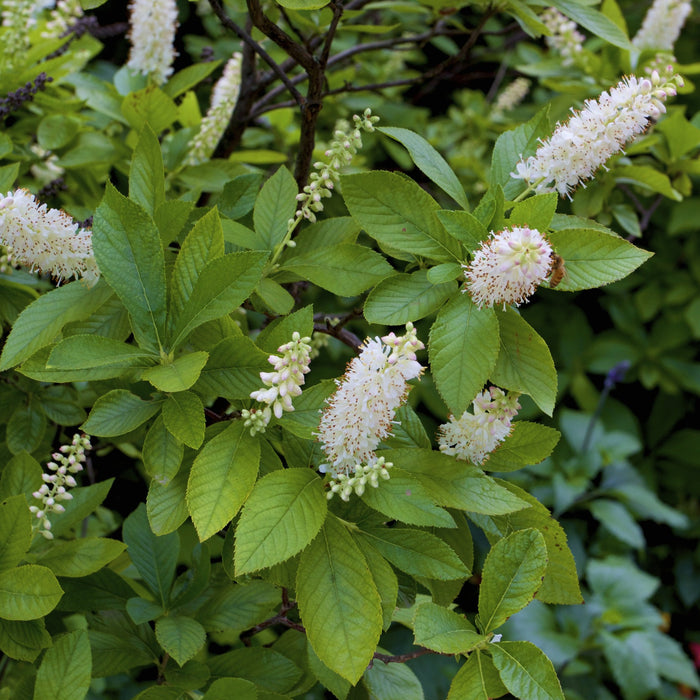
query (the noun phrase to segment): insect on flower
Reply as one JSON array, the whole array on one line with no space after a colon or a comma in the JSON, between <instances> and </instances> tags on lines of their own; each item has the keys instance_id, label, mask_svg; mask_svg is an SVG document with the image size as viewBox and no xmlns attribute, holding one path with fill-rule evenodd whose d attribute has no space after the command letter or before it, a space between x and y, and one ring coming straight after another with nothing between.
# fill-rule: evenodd
<instances>
[{"instance_id":1,"label":"insect on flower","mask_svg":"<svg viewBox=\"0 0 700 700\"><path fill-rule=\"evenodd\" d=\"M550 269L549 284L550 289L556 288L561 282L566 275L565 261L561 256L555 253L552 253L552 260Z\"/></svg>"}]
</instances>

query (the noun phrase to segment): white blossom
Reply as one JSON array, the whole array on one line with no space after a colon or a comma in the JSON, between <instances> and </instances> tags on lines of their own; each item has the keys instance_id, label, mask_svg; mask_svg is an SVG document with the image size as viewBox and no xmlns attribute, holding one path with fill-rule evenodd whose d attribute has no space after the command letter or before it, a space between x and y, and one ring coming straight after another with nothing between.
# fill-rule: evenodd
<instances>
[{"instance_id":1,"label":"white blossom","mask_svg":"<svg viewBox=\"0 0 700 700\"><path fill-rule=\"evenodd\" d=\"M129 6L131 27L129 35L131 46L128 62L128 67L144 75L148 76L158 85L164 83L173 71L172 65L176 56L174 41L177 25L178 12L176 0L132 0Z\"/></svg>"},{"instance_id":2,"label":"white blossom","mask_svg":"<svg viewBox=\"0 0 700 700\"><path fill-rule=\"evenodd\" d=\"M494 114L499 114L510 110L522 102L529 90L530 86L530 81L523 77L518 77L505 88L501 92L494 103L493 108Z\"/></svg>"},{"instance_id":3,"label":"white blossom","mask_svg":"<svg viewBox=\"0 0 700 700\"><path fill-rule=\"evenodd\" d=\"M336 381L338 389L330 399L321 419L317 436L327 457L327 463L320 465L319 470L332 476L331 493L336 482L341 490L348 478L365 475L367 479L361 483L362 489L367 482L374 486L380 478L389 478L381 471L388 466L382 462L379 466L375 451L382 440L390 436L396 410L402 405L409 391L408 380L419 377L423 370L414 353L425 347L418 339L411 323L406 325L406 335L398 337L393 333L381 338L367 339L359 355L351 361L343 378Z\"/></svg>"},{"instance_id":4,"label":"white blossom","mask_svg":"<svg viewBox=\"0 0 700 700\"><path fill-rule=\"evenodd\" d=\"M692 8L689 0L654 0L646 15L640 28L632 41L633 46L640 50L649 49L672 51L675 43Z\"/></svg>"},{"instance_id":5,"label":"white blossom","mask_svg":"<svg viewBox=\"0 0 700 700\"><path fill-rule=\"evenodd\" d=\"M236 52L227 62L221 77L214 86L209 110L202 120L199 131L192 140L185 162L189 165L196 165L204 162L212 156L228 124L230 117L238 98L241 82L241 68L242 54Z\"/></svg>"},{"instance_id":6,"label":"white blossom","mask_svg":"<svg viewBox=\"0 0 700 700\"><path fill-rule=\"evenodd\" d=\"M518 305L526 301L535 292L536 288L549 274L552 258L552 249L548 241L538 230L525 227L514 227L497 233L491 232L490 236L475 253L470 265L464 265L467 290L479 308L510 304Z\"/></svg>"},{"instance_id":7,"label":"white blossom","mask_svg":"<svg viewBox=\"0 0 700 700\"><path fill-rule=\"evenodd\" d=\"M82 463L86 462L85 451L92 449L88 435L74 434L71 445L64 445L60 447L58 452L52 454L52 461L47 462L47 471L42 474L42 486L31 495L41 504L29 506L29 510L38 519L35 528L47 539L54 539L51 530L51 523L48 516L52 513L63 513L65 509L61 502L71 500L72 496L67 489L77 486L77 482L73 475L83 470Z\"/></svg>"},{"instance_id":8,"label":"white blossom","mask_svg":"<svg viewBox=\"0 0 700 700\"><path fill-rule=\"evenodd\" d=\"M511 430L511 420L520 408L517 398L519 394L512 392L507 394L497 387L491 386L489 390L481 392L473 401L473 412L465 411L459 419L449 416L449 422L440 426L438 430L438 442L440 451L457 459L479 465L485 462L490 454L507 436Z\"/></svg>"},{"instance_id":9,"label":"white blossom","mask_svg":"<svg viewBox=\"0 0 700 700\"><path fill-rule=\"evenodd\" d=\"M57 0L55 7L51 11L45 28L42 34L42 38L54 38L63 36L76 21L84 15L80 0Z\"/></svg>"},{"instance_id":10,"label":"white blossom","mask_svg":"<svg viewBox=\"0 0 700 700\"><path fill-rule=\"evenodd\" d=\"M19 56L30 47L29 34L35 23L34 17L36 0L3 0L2 5L2 60L5 70L10 70Z\"/></svg>"},{"instance_id":11,"label":"white blossom","mask_svg":"<svg viewBox=\"0 0 700 700\"><path fill-rule=\"evenodd\" d=\"M91 286L97 282L99 274L92 247L92 235L90 229L82 229L64 211L57 209L48 209L45 204L40 204L31 193L19 188L0 199L0 244L11 249L13 264L25 265L32 270L50 274L58 279L82 278Z\"/></svg>"},{"instance_id":12,"label":"white blossom","mask_svg":"<svg viewBox=\"0 0 700 700\"><path fill-rule=\"evenodd\" d=\"M573 66L576 55L582 52L582 47L585 37L578 31L576 23L569 19L555 8L550 7L540 15L540 19L551 32L550 36L545 36L545 42L549 48L562 56L562 66Z\"/></svg>"},{"instance_id":13,"label":"white blossom","mask_svg":"<svg viewBox=\"0 0 700 700\"><path fill-rule=\"evenodd\" d=\"M576 185L590 178L614 153L623 152L623 146L645 130L650 120L656 120L665 110L664 99L676 94L676 85L683 85L680 76L662 78L655 70L650 77L639 79L634 76L627 77L609 91L604 91L597 100L586 100L580 113L575 111L565 124L558 123L551 137L545 141L541 141L535 155L519 161L512 177L524 180L539 193L557 191L561 196L568 195Z\"/></svg>"}]
</instances>

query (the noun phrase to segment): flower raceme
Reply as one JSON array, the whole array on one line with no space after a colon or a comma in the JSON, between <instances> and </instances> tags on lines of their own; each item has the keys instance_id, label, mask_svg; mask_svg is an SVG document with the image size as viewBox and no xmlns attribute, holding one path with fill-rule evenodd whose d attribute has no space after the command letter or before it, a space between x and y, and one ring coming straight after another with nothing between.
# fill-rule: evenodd
<instances>
[{"instance_id":1,"label":"flower raceme","mask_svg":"<svg viewBox=\"0 0 700 700\"><path fill-rule=\"evenodd\" d=\"M131 69L149 77L158 85L164 83L173 71L172 65L177 54L174 48L174 40L177 27L178 10L176 0L133 0L129 6L131 27L129 35L131 48L127 65Z\"/></svg>"},{"instance_id":2,"label":"flower raceme","mask_svg":"<svg viewBox=\"0 0 700 700\"><path fill-rule=\"evenodd\" d=\"M591 178L599 167L603 166L612 155L623 151L623 146L645 130L650 120L656 120L665 110L664 102L668 96L676 95L676 87L683 84L681 76L665 74L663 78L655 70L649 77L641 78L629 75L609 91L604 91L597 100L586 100L582 111L574 112L565 124L558 123L550 139L541 142L534 156L520 160L511 176L523 180L538 193L557 191L561 196L568 195L579 184Z\"/></svg>"},{"instance_id":3,"label":"flower raceme","mask_svg":"<svg viewBox=\"0 0 700 700\"><path fill-rule=\"evenodd\" d=\"M338 388L323 412L317 435L328 461L319 467L320 472L331 474L329 498L337 492L347 501L351 492L362 493L366 484L377 486L379 478L389 478L387 469L392 465L377 458L375 451L382 440L390 436L396 410L402 405L409 391L408 381L421 375L423 368L416 358L415 352L425 347L417 338L415 330L410 322L406 327L406 335L397 337L393 332L383 337L366 340L359 355L351 361L343 378L336 381Z\"/></svg>"},{"instance_id":4,"label":"flower raceme","mask_svg":"<svg viewBox=\"0 0 700 700\"><path fill-rule=\"evenodd\" d=\"M485 462L490 454L507 436L511 430L511 420L520 408L517 398L520 394L513 392L507 394L499 388L492 386L488 390L479 393L473 402L473 412L465 411L459 419L449 416L449 422L440 426L438 430L438 442L440 451L457 459L480 465Z\"/></svg>"},{"instance_id":5,"label":"flower raceme","mask_svg":"<svg viewBox=\"0 0 700 700\"><path fill-rule=\"evenodd\" d=\"M689 0L655 0L647 12L640 29L632 40L633 46L639 50L652 49L663 51L672 51L675 43L692 8Z\"/></svg>"},{"instance_id":6,"label":"flower raceme","mask_svg":"<svg viewBox=\"0 0 700 700\"><path fill-rule=\"evenodd\" d=\"M470 264L464 266L467 288L475 304L480 308L502 304L504 308L506 304L519 304L525 302L532 295L539 284L546 279L550 271L553 251L547 239L537 230L522 226L503 230L497 233L491 232L490 236L476 252Z\"/></svg>"},{"instance_id":7,"label":"flower raceme","mask_svg":"<svg viewBox=\"0 0 700 700\"><path fill-rule=\"evenodd\" d=\"M578 31L576 24L554 8L550 6L539 16L551 34L545 37L545 41L548 47L562 56L562 65L566 67L574 64L576 56L582 52L585 37Z\"/></svg>"},{"instance_id":8,"label":"flower raceme","mask_svg":"<svg viewBox=\"0 0 700 700\"><path fill-rule=\"evenodd\" d=\"M59 281L73 277L83 279L91 286L97 282L99 274L92 247L92 235L90 229L82 229L62 210L50 209L44 204L40 204L31 193L22 188L9 193L0 199L0 244L6 247L11 255L13 263L27 266L33 271L37 270L55 276Z\"/></svg>"}]
</instances>

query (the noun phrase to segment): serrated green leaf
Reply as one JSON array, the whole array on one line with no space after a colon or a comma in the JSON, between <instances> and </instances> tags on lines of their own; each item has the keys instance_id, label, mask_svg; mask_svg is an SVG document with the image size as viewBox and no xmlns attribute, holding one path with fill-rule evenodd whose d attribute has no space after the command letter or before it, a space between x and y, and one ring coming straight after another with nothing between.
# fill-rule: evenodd
<instances>
[{"instance_id":1,"label":"serrated green leaf","mask_svg":"<svg viewBox=\"0 0 700 700\"><path fill-rule=\"evenodd\" d=\"M165 616L156 621L155 630L156 638L165 651L182 667L184 663L193 658L205 644L207 634L201 624L192 618L181 616Z\"/></svg>"},{"instance_id":2,"label":"serrated green leaf","mask_svg":"<svg viewBox=\"0 0 700 700\"><path fill-rule=\"evenodd\" d=\"M423 688L419 679L407 664L395 663L373 663L363 675L362 682L372 698L379 700L424 700ZM381 653L387 653L381 647L377 649Z\"/></svg>"},{"instance_id":3,"label":"serrated green leaf","mask_svg":"<svg viewBox=\"0 0 700 700\"><path fill-rule=\"evenodd\" d=\"M637 247L624 239L592 229L567 229L549 233L549 239L554 249L564 260L566 272L557 289L563 291L574 291L602 286L626 277L646 261L653 254Z\"/></svg>"},{"instance_id":4,"label":"serrated green leaf","mask_svg":"<svg viewBox=\"0 0 700 700\"><path fill-rule=\"evenodd\" d=\"M80 428L90 435L102 437L111 437L121 435L132 431L157 413L161 404L157 402L146 402L125 389L115 389L100 397L94 404L87 421Z\"/></svg>"},{"instance_id":5,"label":"serrated green leaf","mask_svg":"<svg viewBox=\"0 0 700 700\"><path fill-rule=\"evenodd\" d=\"M313 332L313 307L309 305L281 319L276 319L262 330L256 338L256 345L268 354L277 354L280 346L290 341L294 332L299 332L301 336L311 336Z\"/></svg>"},{"instance_id":6,"label":"serrated green leaf","mask_svg":"<svg viewBox=\"0 0 700 700\"><path fill-rule=\"evenodd\" d=\"M508 220L509 226L523 226L543 232L548 230L557 207L558 199L557 193L548 193L533 196L515 204L511 212Z\"/></svg>"},{"instance_id":7,"label":"serrated green leaf","mask_svg":"<svg viewBox=\"0 0 700 700\"><path fill-rule=\"evenodd\" d=\"M363 674L374 653L382 628L382 616L380 598L364 557L343 525L335 517L327 519L320 533L301 555L296 584L300 614L312 647L322 662L354 685Z\"/></svg>"},{"instance_id":8,"label":"serrated green leaf","mask_svg":"<svg viewBox=\"0 0 700 700\"><path fill-rule=\"evenodd\" d=\"M436 285L429 282L427 270L423 269L409 274L399 274L391 276L378 284L369 294L364 307L364 315L368 322L392 325L399 325L422 318L437 310L448 299L457 293L454 282L452 281Z\"/></svg>"},{"instance_id":9,"label":"serrated green leaf","mask_svg":"<svg viewBox=\"0 0 700 700\"><path fill-rule=\"evenodd\" d=\"M152 601L137 597L133 597L126 601L126 610L133 622L138 625L152 621L160 617L164 614L164 610L162 606Z\"/></svg>"},{"instance_id":10,"label":"serrated green leaf","mask_svg":"<svg viewBox=\"0 0 700 700\"><path fill-rule=\"evenodd\" d=\"M96 510L106 497L114 480L110 479L83 487L76 487L71 490L72 499L63 503L65 510L59 517L52 517L52 532L56 538L63 537L75 526Z\"/></svg>"},{"instance_id":11,"label":"serrated green leaf","mask_svg":"<svg viewBox=\"0 0 700 700\"><path fill-rule=\"evenodd\" d=\"M263 581L251 581L246 583L228 587L209 599L198 611L198 618L207 631L225 631L229 630L242 631L250 628L270 617L279 606L281 598L279 589L270 583Z\"/></svg>"},{"instance_id":12,"label":"serrated green leaf","mask_svg":"<svg viewBox=\"0 0 700 700\"><path fill-rule=\"evenodd\" d=\"M189 515L186 500L186 488L189 474L184 470L180 470L171 480L164 484L154 480L150 483L147 499L147 511L149 522L154 533L158 535L164 535L175 531L183 524Z\"/></svg>"},{"instance_id":13,"label":"serrated green leaf","mask_svg":"<svg viewBox=\"0 0 700 700\"><path fill-rule=\"evenodd\" d=\"M146 211L150 216L155 216L155 211L165 202L165 190L163 166L163 162L160 145L156 136L148 125L144 125L132 157L129 179L129 197Z\"/></svg>"},{"instance_id":14,"label":"serrated green leaf","mask_svg":"<svg viewBox=\"0 0 700 700\"><path fill-rule=\"evenodd\" d=\"M205 430L205 420L204 409L201 399L195 393L188 391L174 393L163 402L163 411L162 415L164 424L168 431L177 439L193 449L198 449L204 440Z\"/></svg>"},{"instance_id":15,"label":"serrated green leaf","mask_svg":"<svg viewBox=\"0 0 700 700\"><path fill-rule=\"evenodd\" d=\"M564 700L564 695L552 663L543 652L530 642L521 641L519 642L502 642L495 644L490 649L494 664L499 672L501 680L508 690L517 697L533 700Z\"/></svg>"},{"instance_id":16,"label":"serrated green leaf","mask_svg":"<svg viewBox=\"0 0 700 700\"><path fill-rule=\"evenodd\" d=\"M236 545L234 559L236 575L240 575L268 567L288 559L304 549L318 533L326 517L327 509L327 500L319 477L309 469L288 469L269 473L259 480L246 502L236 529Z\"/></svg>"},{"instance_id":17,"label":"serrated green leaf","mask_svg":"<svg viewBox=\"0 0 700 700\"><path fill-rule=\"evenodd\" d=\"M272 649L261 647L238 648L232 651L212 657L207 662L213 676L238 676L257 684L261 696L264 691L274 693L284 693L292 689L298 682L302 676L302 671L294 662Z\"/></svg>"},{"instance_id":18,"label":"serrated green leaf","mask_svg":"<svg viewBox=\"0 0 700 700\"><path fill-rule=\"evenodd\" d=\"M502 539L492 546L484 564L479 594L479 625L485 634L500 627L511 616L526 606L533 598L542 583L547 564L547 550L543 535L537 529L526 529L517 531Z\"/></svg>"},{"instance_id":19,"label":"serrated green leaf","mask_svg":"<svg viewBox=\"0 0 700 700\"><path fill-rule=\"evenodd\" d=\"M355 296L376 285L385 278L393 274L393 269L382 255L364 246L353 244L342 244L313 250L288 258L280 269L290 271L311 282L340 296Z\"/></svg>"},{"instance_id":20,"label":"serrated green leaf","mask_svg":"<svg viewBox=\"0 0 700 700\"><path fill-rule=\"evenodd\" d=\"M420 481L408 473L394 467L391 471L391 478L387 481L381 483L379 487L366 489L362 496L362 500L372 508L383 514L407 524L450 528L455 526L453 518L446 511L436 505Z\"/></svg>"},{"instance_id":21,"label":"serrated green leaf","mask_svg":"<svg viewBox=\"0 0 700 700\"><path fill-rule=\"evenodd\" d=\"M82 123L80 119L70 115L58 114L50 114L41 119L36 134L37 140L42 149L53 150L61 148L69 144L79 131Z\"/></svg>"},{"instance_id":22,"label":"serrated green leaf","mask_svg":"<svg viewBox=\"0 0 700 700\"><path fill-rule=\"evenodd\" d=\"M142 458L147 474L163 485L168 483L178 472L184 453L184 446L165 426L162 416L158 416L154 421L146 434L142 450Z\"/></svg>"},{"instance_id":23,"label":"serrated green leaf","mask_svg":"<svg viewBox=\"0 0 700 700\"><path fill-rule=\"evenodd\" d=\"M44 648L52 645L51 635L47 632L43 618L29 621L16 621L4 620L0 618L0 651L7 656L12 659L33 663Z\"/></svg>"},{"instance_id":24,"label":"serrated green leaf","mask_svg":"<svg viewBox=\"0 0 700 700\"><path fill-rule=\"evenodd\" d=\"M298 191L296 183L293 177L286 167L282 166L264 184L256 200L253 212L253 219L255 231L261 242L260 250L272 250L283 240L287 233L289 220L293 218L297 205L296 196Z\"/></svg>"},{"instance_id":25,"label":"serrated green leaf","mask_svg":"<svg viewBox=\"0 0 700 700\"><path fill-rule=\"evenodd\" d=\"M240 678L221 678L216 680L212 683L202 699L203 700L230 700L235 697L238 700L258 700L258 691L254 683Z\"/></svg>"},{"instance_id":26,"label":"serrated green leaf","mask_svg":"<svg viewBox=\"0 0 700 700\"><path fill-rule=\"evenodd\" d=\"M455 676L451 684L447 700L487 700L505 695L507 690L502 683L490 657L478 650L471 654Z\"/></svg>"},{"instance_id":27,"label":"serrated green leaf","mask_svg":"<svg viewBox=\"0 0 700 700\"><path fill-rule=\"evenodd\" d=\"M427 578L442 580L451 580L465 578L468 574L467 569L453 550L443 541L430 533L424 531L404 528L372 528L362 531L362 535L387 559L398 568L413 576L423 576Z\"/></svg>"},{"instance_id":28,"label":"serrated green leaf","mask_svg":"<svg viewBox=\"0 0 700 700\"><path fill-rule=\"evenodd\" d=\"M187 500L188 508L200 540L204 541L226 526L235 515L248 497L256 480L260 458L260 445L258 440L250 436L248 429L244 427L242 421L235 421L205 445L195 459L190 473L187 490Z\"/></svg>"},{"instance_id":29,"label":"serrated green leaf","mask_svg":"<svg viewBox=\"0 0 700 700\"><path fill-rule=\"evenodd\" d=\"M440 310L430 332L429 351L432 373L437 388L453 415L460 417L484 386L496 363L499 350L499 331L495 312L491 309L478 309L467 294L458 294Z\"/></svg>"},{"instance_id":30,"label":"serrated green leaf","mask_svg":"<svg viewBox=\"0 0 700 700\"><path fill-rule=\"evenodd\" d=\"M199 351L181 355L168 364L163 364L148 368L142 373L141 378L149 382L158 390L164 392L182 392L192 387L198 379L201 371L207 362L209 356L207 352Z\"/></svg>"},{"instance_id":31,"label":"serrated green leaf","mask_svg":"<svg viewBox=\"0 0 700 700\"><path fill-rule=\"evenodd\" d=\"M124 197L108 183L104 197L94 216L92 235L95 258L102 275L129 311L136 341L145 349L160 351L164 345L166 312L166 289L164 255L159 233L151 217L136 203Z\"/></svg>"},{"instance_id":32,"label":"serrated green leaf","mask_svg":"<svg viewBox=\"0 0 700 700\"><path fill-rule=\"evenodd\" d=\"M399 587L397 577L391 566L367 540L361 537L353 538L365 558L380 597L383 616L382 629L387 630L391 624L397 601Z\"/></svg>"},{"instance_id":33,"label":"serrated green leaf","mask_svg":"<svg viewBox=\"0 0 700 700\"><path fill-rule=\"evenodd\" d=\"M165 608L168 603L171 589L174 578L180 546L179 537L176 533L160 536L155 535L152 531L149 524L145 504L140 504L137 509L126 518L123 525L123 538L128 548L129 556L144 582L157 597Z\"/></svg>"},{"instance_id":34,"label":"serrated green leaf","mask_svg":"<svg viewBox=\"0 0 700 700\"><path fill-rule=\"evenodd\" d=\"M21 561L30 546L32 537L32 519L24 495L19 494L0 502L0 571L12 569Z\"/></svg>"},{"instance_id":35,"label":"serrated green leaf","mask_svg":"<svg viewBox=\"0 0 700 700\"><path fill-rule=\"evenodd\" d=\"M104 538L81 538L76 540L64 542L55 542L45 555L38 558L38 563L50 569L56 576L69 577L83 577L98 571L120 555L125 550L126 545L120 541Z\"/></svg>"},{"instance_id":36,"label":"serrated green leaf","mask_svg":"<svg viewBox=\"0 0 700 700\"><path fill-rule=\"evenodd\" d=\"M555 0L551 4L575 22L610 43L624 50L630 50L630 42L625 33L610 19L601 12L588 5L569 0Z\"/></svg>"},{"instance_id":37,"label":"serrated green leaf","mask_svg":"<svg viewBox=\"0 0 700 700\"><path fill-rule=\"evenodd\" d=\"M226 185L216 203L220 214L233 220L239 219L252 211L262 180L262 173L244 173L236 177Z\"/></svg>"},{"instance_id":38,"label":"serrated green leaf","mask_svg":"<svg viewBox=\"0 0 700 700\"><path fill-rule=\"evenodd\" d=\"M447 234L435 214L439 208L435 200L414 182L395 173L376 171L367 173L341 176L343 196L350 213L362 226L367 233L383 245L440 262L460 261L461 255L460 244Z\"/></svg>"},{"instance_id":39,"label":"serrated green leaf","mask_svg":"<svg viewBox=\"0 0 700 700\"><path fill-rule=\"evenodd\" d=\"M202 269L189 297L176 317L173 318L173 329L171 335L171 347L175 349L186 340L191 331L206 322L217 319L230 313L246 299L259 282L267 255L260 252L243 252L230 254L212 260Z\"/></svg>"},{"instance_id":40,"label":"serrated green leaf","mask_svg":"<svg viewBox=\"0 0 700 700\"><path fill-rule=\"evenodd\" d=\"M551 416L554 408L557 390L557 375L550 352L545 342L527 322L512 308L505 311L496 310L500 331L500 350L496 364L491 374L491 380L502 388L528 394L543 412Z\"/></svg>"},{"instance_id":41,"label":"serrated green leaf","mask_svg":"<svg viewBox=\"0 0 700 700\"><path fill-rule=\"evenodd\" d=\"M175 121L178 115L178 110L173 100L155 85L152 84L143 89L131 92L125 96L121 106L121 112L133 129L140 131L147 123L157 136Z\"/></svg>"},{"instance_id":42,"label":"serrated green leaf","mask_svg":"<svg viewBox=\"0 0 700 700\"><path fill-rule=\"evenodd\" d=\"M415 132L403 128L389 127L377 127L377 131L383 133L401 143L409 152L414 163L421 171L465 209L470 208L464 189L453 171L445 160L431 144Z\"/></svg>"},{"instance_id":43,"label":"serrated green leaf","mask_svg":"<svg viewBox=\"0 0 700 700\"><path fill-rule=\"evenodd\" d=\"M257 310L259 307L259 300L262 301L263 311L269 310L275 314L281 315L285 315L289 313L296 303L294 297L281 285L275 281L269 278L263 278L255 289L253 302Z\"/></svg>"},{"instance_id":44,"label":"serrated green leaf","mask_svg":"<svg viewBox=\"0 0 700 700\"><path fill-rule=\"evenodd\" d=\"M169 97L174 99L194 87L199 83L206 78L220 66L221 61L217 60L207 62L197 63L188 66L174 74L162 87L163 92Z\"/></svg>"},{"instance_id":45,"label":"serrated green leaf","mask_svg":"<svg viewBox=\"0 0 700 700\"><path fill-rule=\"evenodd\" d=\"M32 620L45 616L55 608L64 593L54 574L46 567L32 564L20 566L0 573L0 617L9 620Z\"/></svg>"},{"instance_id":46,"label":"serrated green leaf","mask_svg":"<svg viewBox=\"0 0 700 700\"><path fill-rule=\"evenodd\" d=\"M440 653L453 654L468 652L485 641L485 637L477 632L473 625L463 616L431 602L420 605L417 609L414 624L414 634L415 644L431 649Z\"/></svg>"},{"instance_id":47,"label":"serrated green leaf","mask_svg":"<svg viewBox=\"0 0 700 700\"><path fill-rule=\"evenodd\" d=\"M158 357L153 354L139 349L138 347L109 338L96 335L80 335L71 336L59 342L52 350L46 362L47 369L63 371L71 370L100 369L114 368L114 377L130 368L142 368L152 366ZM86 377L93 378L87 373Z\"/></svg>"},{"instance_id":48,"label":"serrated green leaf","mask_svg":"<svg viewBox=\"0 0 700 700\"><path fill-rule=\"evenodd\" d=\"M448 282L455 280L461 276L463 271L462 267L457 263L443 263L428 269L427 278L430 283L436 285Z\"/></svg>"},{"instance_id":49,"label":"serrated green leaf","mask_svg":"<svg viewBox=\"0 0 700 700\"><path fill-rule=\"evenodd\" d=\"M60 636L54 640L52 647L48 649L37 672L34 694L34 699L51 698L55 700L82 700L86 697L91 683L92 657L87 631L78 629Z\"/></svg>"},{"instance_id":50,"label":"serrated green leaf","mask_svg":"<svg viewBox=\"0 0 700 700\"><path fill-rule=\"evenodd\" d=\"M6 445L10 452L15 455L23 451L33 452L38 447L42 440L46 429L46 418L37 399L30 396L26 405L19 405L13 412L6 425Z\"/></svg>"},{"instance_id":51,"label":"serrated green leaf","mask_svg":"<svg viewBox=\"0 0 700 700\"><path fill-rule=\"evenodd\" d=\"M105 283L100 283L91 289L78 280L55 289L41 296L24 309L16 320L10 333L6 339L0 359L0 371L6 370L22 362L31 356L38 350L54 341L56 336L65 325L71 322L83 320L104 303L113 293Z\"/></svg>"},{"instance_id":52,"label":"serrated green leaf","mask_svg":"<svg viewBox=\"0 0 700 700\"><path fill-rule=\"evenodd\" d=\"M511 432L490 456L481 467L484 471L505 472L514 471L528 465L538 464L551 454L559 440L560 434L557 430L540 424L523 421L516 421L513 425Z\"/></svg>"},{"instance_id":53,"label":"serrated green leaf","mask_svg":"<svg viewBox=\"0 0 700 700\"><path fill-rule=\"evenodd\" d=\"M629 511L622 503L609 499L599 498L591 503L589 507L592 515L611 533L621 541L636 549L643 549L646 543L643 531Z\"/></svg>"},{"instance_id":54,"label":"serrated green leaf","mask_svg":"<svg viewBox=\"0 0 700 700\"><path fill-rule=\"evenodd\" d=\"M464 245L466 249L470 251L478 247L482 241L487 237L488 233L486 226L474 215L465 211L458 211L442 210L437 212L437 216L449 234Z\"/></svg>"}]
</instances>

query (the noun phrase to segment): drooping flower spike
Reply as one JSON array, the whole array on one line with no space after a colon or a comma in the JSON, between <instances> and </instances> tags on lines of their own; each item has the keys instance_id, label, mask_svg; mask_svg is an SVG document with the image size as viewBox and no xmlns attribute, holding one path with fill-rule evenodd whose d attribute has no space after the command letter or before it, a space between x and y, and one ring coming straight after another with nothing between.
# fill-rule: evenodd
<instances>
[{"instance_id":1,"label":"drooping flower spike","mask_svg":"<svg viewBox=\"0 0 700 700\"><path fill-rule=\"evenodd\" d=\"M523 180L538 193L556 191L562 196L569 195L577 185L591 178L594 174L612 155L623 151L623 147L646 129L650 121L658 118L665 110L664 100L676 94L676 87L684 84L678 75L661 77L655 70L650 76L641 79L634 76L627 77L609 91L604 91L597 100L586 100L582 111L574 112L567 122L559 124L549 139L542 141L534 156L520 160L511 176Z\"/></svg>"},{"instance_id":2,"label":"drooping flower spike","mask_svg":"<svg viewBox=\"0 0 700 700\"><path fill-rule=\"evenodd\" d=\"M576 56L582 52L585 36L579 32L577 24L569 19L555 8L549 7L539 17L551 34L545 37L545 42L550 49L562 56L562 66L570 66L574 64Z\"/></svg>"},{"instance_id":3,"label":"drooping flower spike","mask_svg":"<svg viewBox=\"0 0 700 700\"><path fill-rule=\"evenodd\" d=\"M544 281L550 272L553 251L548 241L539 231L523 226L503 230L497 233L491 232L490 236L475 253L471 264L463 266L467 283L466 288L475 304L480 308L502 305L524 303L534 293L538 285Z\"/></svg>"},{"instance_id":4,"label":"drooping flower spike","mask_svg":"<svg viewBox=\"0 0 700 700\"><path fill-rule=\"evenodd\" d=\"M177 26L178 10L176 0L132 0L129 6L131 27L129 35L131 48L127 65L133 70L147 76L159 86L173 73L173 64L176 54L174 43Z\"/></svg>"},{"instance_id":5,"label":"drooping flower spike","mask_svg":"<svg viewBox=\"0 0 700 700\"><path fill-rule=\"evenodd\" d=\"M672 51L675 43L692 8L689 0L654 0L645 17L640 29L632 40L633 46L639 50L650 49L661 51Z\"/></svg>"}]
</instances>

